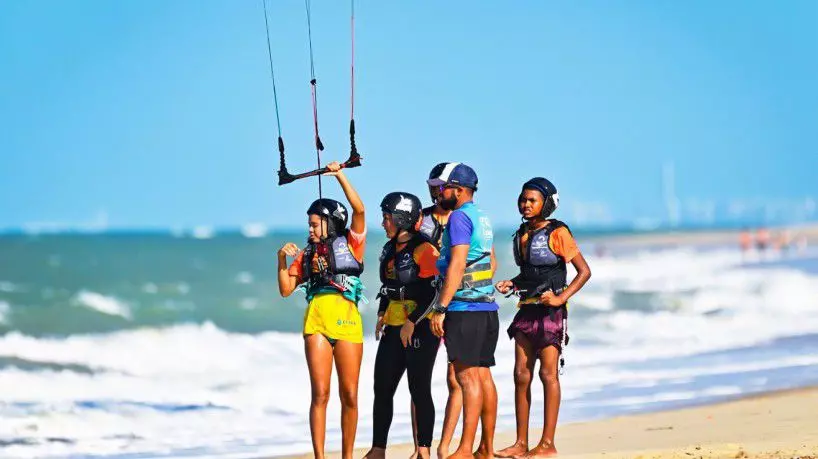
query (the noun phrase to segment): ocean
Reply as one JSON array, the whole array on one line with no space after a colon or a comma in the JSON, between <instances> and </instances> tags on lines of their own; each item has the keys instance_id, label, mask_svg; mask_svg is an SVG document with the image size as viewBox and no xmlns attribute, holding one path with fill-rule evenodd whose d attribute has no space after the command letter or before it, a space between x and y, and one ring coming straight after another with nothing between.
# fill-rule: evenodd
<instances>
[{"instance_id":1,"label":"ocean","mask_svg":"<svg viewBox=\"0 0 818 459\"><path fill-rule=\"evenodd\" d=\"M259 457L311 451L308 421L310 391L300 332L305 305L302 293L280 299L276 281L276 251L287 240L303 245L305 233L274 233L252 239L237 233L198 238L159 233L107 234L0 235L0 457ZM600 238L576 234L594 274L590 282L572 302L560 422L569 422L706 403L749 394L818 384L818 251L745 257L733 246L610 246L604 255L595 255ZM359 391L360 416L357 443L364 447L371 441L372 374L377 343L373 336L375 301L361 305L367 335ZM502 333L493 370L499 393L498 430L513 429L513 343ZM403 382L397 394L390 442L410 441L409 392ZM364 279L371 301L377 290L377 257L384 240L381 228L370 228ZM438 438L446 399L445 352L441 347L433 379ZM516 273L511 254L511 230L497 231L498 278L510 278ZM334 395L328 409L327 449L340 448L340 405ZM538 380L533 387L532 426L541 423L543 393ZM516 309L511 300L501 299L501 324L505 330Z\"/></svg>"}]
</instances>

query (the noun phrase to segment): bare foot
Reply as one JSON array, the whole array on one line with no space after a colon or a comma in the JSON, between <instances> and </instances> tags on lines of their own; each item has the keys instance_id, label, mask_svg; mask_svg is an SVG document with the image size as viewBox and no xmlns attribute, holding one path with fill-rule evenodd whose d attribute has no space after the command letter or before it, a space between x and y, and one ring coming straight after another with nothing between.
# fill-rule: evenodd
<instances>
[{"instance_id":1,"label":"bare foot","mask_svg":"<svg viewBox=\"0 0 818 459\"><path fill-rule=\"evenodd\" d=\"M514 458L518 456L523 455L528 451L528 447L526 443L518 442L513 443L514 444L495 453L496 457L505 458Z\"/></svg>"},{"instance_id":2,"label":"bare foot","mask_svg":"<svg viewBox=\"0 0 818 459\"><path fill-rule=\"evenodd\" d=\"M547 458L552 457L557 455L558 453L554 445L551 442L543 443L542 442L533 449L529 451L524 455L520 458L532 459Z\"/></svg>"},{"instance_id":3,"label":"bare foot","mask_svg":"<svg viewBox=\"0 0 818 459\"><path fill-rule=\"evenodd\" d=\"M479 451L475 451L473 455L475 459L494 459L495 457L494 453L489 451L477 450Z\"/></svg>"},{"instance_id":4,"label":"bare foot","mask_svg":"<svg viewBox=\"0 0 818 459\"><path fill-rule=\"evenodd\" d=\"M366 454L362 459L385 459L385 449L383 448L372 447Z\"/></svg>"},{"instance_id":5,"label":"bare foot","mask_svg":"<svg viewBox=\"0 0 818 459\"><path fill-rule=\"evenodd\" d=\"M438 445L437 452L437 459L446 459L448 455L449 445L450 444L445 444L441 443Z\"/></svg>"},{"instance_id":6,"label":"bare foot","mask_svg":"<svg viewBox=\"0 0 818 459\"><path fill-rule=\"evenodd\" d=\"M475 459L475 457L472 453L466 452L460 452L459 450L454 453L455 454L449 455L447 459Z\"/></svg>"}]
</instances>

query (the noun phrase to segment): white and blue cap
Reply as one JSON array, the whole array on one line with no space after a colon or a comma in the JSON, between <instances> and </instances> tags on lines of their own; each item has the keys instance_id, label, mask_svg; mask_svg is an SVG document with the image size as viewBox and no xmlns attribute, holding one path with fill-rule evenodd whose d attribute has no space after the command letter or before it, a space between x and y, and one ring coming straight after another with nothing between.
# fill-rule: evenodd
<instances>
[{"instance_id":1,"label":"white and blue cap","mask_svg":"<svg viewBox=\"0 0 818 459\"><path fill-rule=\"evenodd\" d=\"M476 191L477 190L478 178L476 172L469 166L463 163L454 162L446 164L437 177L432 177L427 180L427 184L430 186L455 185L469 188Z\"/></svg>"}]
</instances>

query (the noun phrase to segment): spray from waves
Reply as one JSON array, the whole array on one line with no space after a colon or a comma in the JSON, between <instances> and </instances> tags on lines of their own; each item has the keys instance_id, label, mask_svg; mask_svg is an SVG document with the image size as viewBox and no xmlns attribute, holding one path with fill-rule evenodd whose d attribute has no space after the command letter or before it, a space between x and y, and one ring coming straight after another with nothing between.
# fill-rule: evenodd
<instances>
[{"instance_id":1,"label":"spray from waves","mask_svg":"<svg viewBox=\"0 0 818 459\"><path fill-rule=\"evenodd\" d=\"M19 441L28 442L16 449L21 457L75 454L184 454L192 450L212 457L242 453L249 457L309 450L309 386L302 339L298 334L271 332L254 335L228 333L210 324L123 331L105 335L88 335L63 338L35 338L12 332L0 338L0 356L42 364L37 370L9 366L0 372L0 390L5 396L0 408L0 432L15 432ZM818 338L810 348L775 355L753 354L745 358L714 355L664 362L646 360L638 348L622 361L585 364L580 357L589 347L572 349L567 373L563 376L564 420L576 420L584 410L599 413L709 397L724 397L771 387L766 379L785 368L806 371L818 365ZM513 341L501 338L497 351L498 366L493 369L500 399L499 428L513 427ZM371 432L372 370L378 343L369 337L365 342L359 394L359 445L364 446ZM395 418L391 436L396 442L410 439L409 394L405 384L401 384L395 397ZM445 352L441 349L433 375L433 396L438 407L444 406L447 394ZM328 448L335 449L342 435L337 422L328 422ZM337 397L330 398L327 420L337 420L341 409ZM533 394L534 417L541 408L542 394L538 387ZM50 438L65 438L56 454ZM337 394L337 381L333 378L331 393Z\"/></svg>"},{"instance_id":2,"label":"spray from waves","mask_svg":"<svg viewBox=\"0 0 818 459\"><path fill-rule=\"evenodd\" d=\"M7 324L7 317L11 309L10 305L9 303L4 301L0 301L0 324Z\"/></svg>"},{"instance_id":3,"label":"spray from waves","mask_svg":"<svg viewBox=\"0 0 818 459\"><path fill-rule=\"evenodd\" d=\"M104 295L91 291L81 290L74 296L72 300L75 304L92 309L105 314L122 317L127 320L132 320L132 314L129 306L124 302L116 298Z\"/></svg>"}]
</instances>

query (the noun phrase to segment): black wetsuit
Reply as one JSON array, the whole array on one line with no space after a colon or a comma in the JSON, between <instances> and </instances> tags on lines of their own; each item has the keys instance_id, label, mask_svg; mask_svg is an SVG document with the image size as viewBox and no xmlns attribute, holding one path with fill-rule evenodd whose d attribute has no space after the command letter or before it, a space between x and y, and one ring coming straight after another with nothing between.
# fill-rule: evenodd
<instances>
[{"instance_id":1,"label":"black wetsuit","mask_svg":"<svg viewBox=\"0 0 818 459\"><path fill-rule=\"evenodd\" d=\"M407 372L408 384L416 414L418 443L419 447L431 447L435 416L435 410L431 392L431 381L433 368L441 340L432 333L428 319L420 320L436 294L431 278L418 278L418 267L413 260L414 249L426 240L418 236L409 242L406 247L398 251L387 243L381 262L381 279L385 289L391 289L391 294L383 293L380 299L379 312L385 312L390 302L389 296L415 301L417 307L407 316L406 320L416 323L410 344L405 349L400 339L400 325L386 325L378 347L374 372L373 441L373 447L385 448L393 416L393 398L403 374ZM386 269L397 258L403 260L396 269ZM396 293L396 289L400 289L402 293Z\"/></svg>"},{"instance_id":2,"label":"black wetsuit","mask_svg":"<svg viewBox=\"0 0 818 459\"><path fill-rule=\"evenodd\" d=\"M412 400L415 405L418 430L418 446L423 447L431 447L435 418L435 409L431 391L432 372L440 343L440 339L431 332L428 319L424 319L416 325L410 346L404 348L400 340L400 326L386 326L378 348L375 365L373 423L373 447L386 448L388 434L393 415L393 397L404 372L407 372L408 384Z\"/></svg>"}]
</instances>

